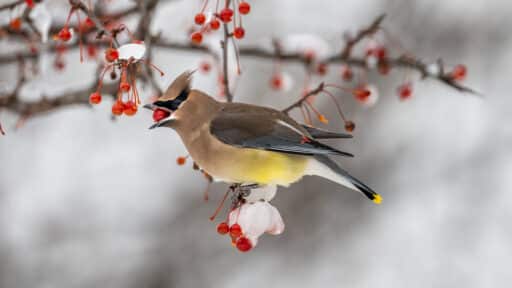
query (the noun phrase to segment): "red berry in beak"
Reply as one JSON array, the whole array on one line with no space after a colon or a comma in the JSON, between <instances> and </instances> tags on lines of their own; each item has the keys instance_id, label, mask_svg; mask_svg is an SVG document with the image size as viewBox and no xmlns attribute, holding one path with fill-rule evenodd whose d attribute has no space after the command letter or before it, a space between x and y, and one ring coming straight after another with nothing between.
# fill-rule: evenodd
<instances>
[{"instance_id":1,"label":"red berry in beak","mask_svg":"<svg viewBox=\"0 0 512 288\"><path fill-rule=\"evenodd\" d=\"M236 246L240 252L247 252L253 248L251 241L246 237L240 237L236 242Z\"/></svg>"},{"instance_id":2,"label":"red berry in beak","mask_svg":"<svg viewBox=\"0 0 512 288\"><path fill-rule=\"evenodd\" d=\"M168 111L161 109L155 109L153 113L153 120L156 122L158 122L163 119L167 118L170 114Z\"/></svg>"}]
</instances>

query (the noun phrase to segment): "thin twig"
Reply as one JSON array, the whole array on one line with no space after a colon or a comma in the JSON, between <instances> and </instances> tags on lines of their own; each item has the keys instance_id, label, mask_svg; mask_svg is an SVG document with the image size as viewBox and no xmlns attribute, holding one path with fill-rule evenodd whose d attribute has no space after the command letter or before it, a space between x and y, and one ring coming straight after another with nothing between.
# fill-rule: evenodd
<instances>
[{"instance_id":1,"label":"thin twig","mask_svg":"<svg viewBox=\"0 0 512 288\"><path fill-rule=\"evenodd\" d=\"M223 78L224 92L227 102L232 102L233 100L233 96L230 90L229 83L229 77L228 72L229 74L228 65L228 43L229 37L232 37L229 33L228 27L229 29L228 23L223 23L223 29L224 37L222 43L221 41L221 45L223 53L222 55L223 59L222 58L223 64ZM230 4L231 0L225 0L225 7L228 8Z\"/></svg>"},{"instance_id":2,"label":"thin twig","mask_svg":"<svg viewBox=\"0 0 512 288\"><path fill-rule=\"evenodd\" d=\"M1 5L0 6L0 11L5 10L12 9L17 6L22 4L23 2L24 4L24 0L18 0L13 2Z\"/></svg>"},{"instance_id":3,"label":"thin twig","mask_svg":"<svg viewBox=\"0 0 512 288\"><path fill-rule=\"evenodd\" d=\"M316 95L324 90L324 82L321 82L316 88L310 91L304 95L298 100L282 110L282 112L287 113L293 109L296 108L301 107L304 102L305 101L310 97Z\"/></svg>"},{"instance_id":4,"label":"thin twig","mask_svg":"<svg viewBox=\"0 0 512 288\"><path fill-rule=\"evenodd\" d=\"M340 55L341 59L347 59L350 57L353 47L361 41L367 37L371 36L377 32L380 28L380 24L384 19L386 15L382 14L376 18L369 26L360 30L357 34L357 35L350 39L346 41L345 47L342 51Z\"/></svg>"},{"instance_id":5,"label":"thin twig","mask_svg":"<svg viewBox=\"0 0 512 288\"><path fill-rule=\"evenodd\" d=\"M135 34L138 39L143 39L146 47L146 59L148 63L152 63L153 53L153 38L150 32L151 23L153 18L154 11L157 5L158 0L153 0L149 1L138 1L139 8L142 12L138 26ZM145 65L143 70L143 74L146 81L148 81L154 90L160 95L161 95L163 91L159 86L155 78L155 74L149 65Z\"/></svg>"}]
</instances>

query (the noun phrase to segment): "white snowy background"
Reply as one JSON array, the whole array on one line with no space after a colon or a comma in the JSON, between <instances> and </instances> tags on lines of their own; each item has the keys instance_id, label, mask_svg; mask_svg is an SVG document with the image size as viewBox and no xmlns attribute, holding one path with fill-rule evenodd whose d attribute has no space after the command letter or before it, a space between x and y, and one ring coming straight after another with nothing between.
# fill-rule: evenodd
<instances>
[{"instance_id":1,"label":"white snowy background","mask_svg":"<svg viewBox=\"0 0 512 288\"><path fill-rule=\"evenodd\" d=\"M511 3L502 0L448 1L367 0L361 1L309 0L251 1L252 13L244 19L247 32L242 44L267 43L271 37L308 33L319 35L334 46L345 30L355 31L383 12L389 14L383 25L398 36L406 47L422 58L433 60L441 56L450 64L465 63L469 68L467 84L484 93L484 97L464 95L433 81L418 82L411 101L400 102L395 92L404 72L395 72L387 78L371 76L370 81L378 86L381 96L375 108L363 108L348 97L343 100L345 111L357 124L354 139L328 142L356 155L354 159L339 159L343 166L383 195L383 205L377 206L355 193L319 178L309 178L286 189L281 189L273 202L284 218L286 229L282 235L261 237L257 248L247 254L240 253L230 245L229 240L216 234L216 224L208 221L226 187L215 184L207 204L201 199L206 183L193 169L176 166L175 158L187 154L177 135L168 129L147 130L151 122L150 112L141 111L134 117L110 122L108 102L93 108L71 107L31 120L21 129L13 132L16 116L2 111L0 119L8 134L0 139L0 287L466 287L509 287L511 282L512 230L512 176L512 121L510 89L512 68ZM235 93L236 100L281 108L297 98L301 87L295 87L288 93L272 93L267 85L273 63L248 57L242 59L243 71ZM57 75L49 72L43 77L33 79L21 93L28 99L37 99L43 92L51 94L91 84L94 65L78 64L78 54L67 55L68 69ZM198 0L163 2L156 16L165 37L181 39L198 6ZM155 62L168 73L159 81L163 88L183 70L196 67L203 55L158 49ZM193 86L215 94L215 75L196 75ZM329 130L342 129L327 101L320 99L319 106L330 118ZM15 76L13 66L0 69L1 87L11 87ZM283 66L301 84L303 73L298 64ZM338 67L333 67L327 78L331 82L340 81Z\"/></svg>"}]
</instances>

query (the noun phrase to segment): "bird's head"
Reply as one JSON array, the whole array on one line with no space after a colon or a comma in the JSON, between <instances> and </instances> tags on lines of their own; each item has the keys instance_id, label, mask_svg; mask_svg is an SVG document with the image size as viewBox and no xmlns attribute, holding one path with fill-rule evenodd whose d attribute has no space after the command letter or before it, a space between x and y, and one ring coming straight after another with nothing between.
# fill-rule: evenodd
<instances>
[{"instance_id":1,"label":"bird's head","mask_svg":"<svg viewBox=\"0 0 512 288\"><path fill-rule=\"evenodd\" d=\"M191 77L194 71L186 71L178 76L171 84L165 93L154 102L146 105L144 107L153 111L153 118L156 123L151 126L150 129L161 127L173 127L174 122L176 122L176 112L180 110L184 103L188 100L190 92L190 83Z\"/></svg>"}]
</instances>

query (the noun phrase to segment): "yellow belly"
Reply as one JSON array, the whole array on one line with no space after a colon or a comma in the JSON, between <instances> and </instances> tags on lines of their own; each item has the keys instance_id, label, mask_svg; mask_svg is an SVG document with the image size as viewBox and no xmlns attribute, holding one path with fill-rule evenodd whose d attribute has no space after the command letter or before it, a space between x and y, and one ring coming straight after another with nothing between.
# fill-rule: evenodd
<instances>
[{"instance_id":1,"label":"yellow belly","mask_svg":"<svg viewBox=\"0 0 512 288\"><path fill-rule=\"evenodd\" d=\"M228 159L224 158L222 168L210 172L213 176L227 182L267 184L274 184L286 186L297 181L302 177L306 167L308 159L306 156L289 154L262 150L237 148L231 151L232 153Z\"/></svg>"}]
</instances>

